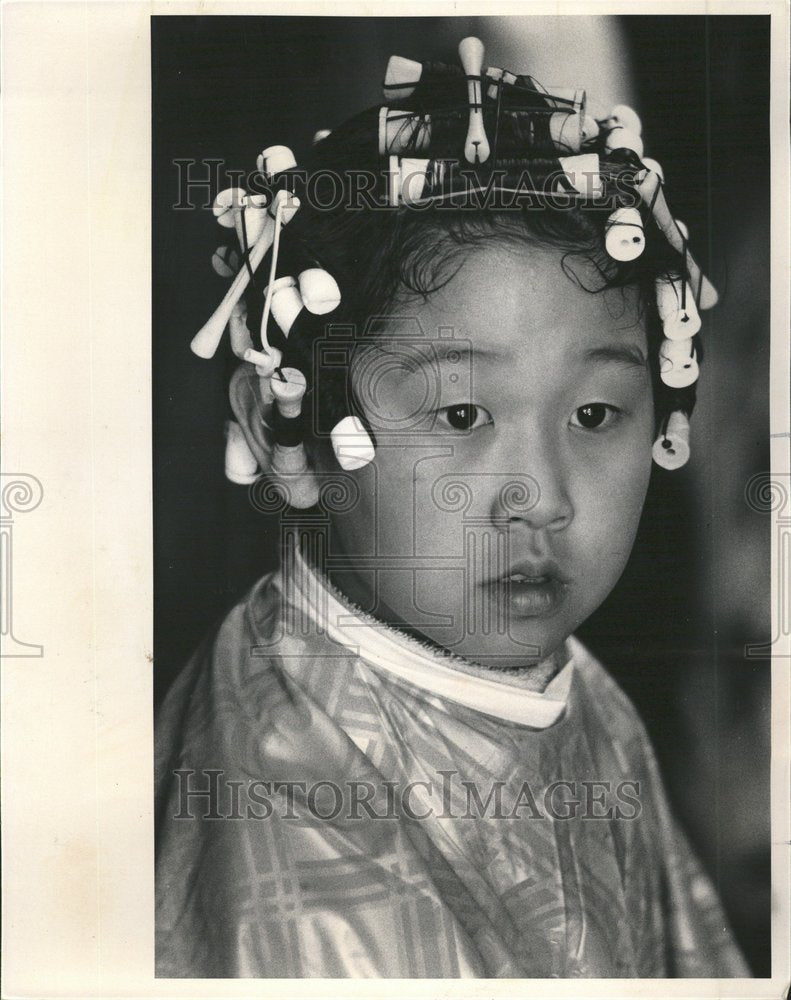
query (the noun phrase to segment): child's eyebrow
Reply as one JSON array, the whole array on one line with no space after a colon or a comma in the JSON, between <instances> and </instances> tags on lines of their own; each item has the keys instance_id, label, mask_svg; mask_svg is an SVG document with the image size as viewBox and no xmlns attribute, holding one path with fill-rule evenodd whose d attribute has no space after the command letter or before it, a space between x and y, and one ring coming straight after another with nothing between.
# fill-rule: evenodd
<instances>
[{"instance_id":1,"label":"child's eyebrow","mask_svg":"<svg viewBox=\"0 0 791 1000\"><path fill-rule=\"evenodd\" d=\"M477 347L470 345L449 340L441 347L423 351L416 357L412 356L407 371L407 375L416 374L419 370L433 367L438 364L455 364L462 358L480 358L496 361L507 361L513 359L513 354L488 347ZM388 350L385 346L377 344L376 349L382 353L399 355L395 352Z\"/></svg>"},{"instance_id":2,"label":"child's eyebrow","mask_svg":"<svg viewBox=\"0 0 791 1000\"><path fill-rule=\"evenodd\" d=\"M587 362L615 364L630 368L637 368L644 369L647 365L647 360L640 348L636 346L617 344L592 348L585 352L584 359Z\"/></svg>"}]
</instances>

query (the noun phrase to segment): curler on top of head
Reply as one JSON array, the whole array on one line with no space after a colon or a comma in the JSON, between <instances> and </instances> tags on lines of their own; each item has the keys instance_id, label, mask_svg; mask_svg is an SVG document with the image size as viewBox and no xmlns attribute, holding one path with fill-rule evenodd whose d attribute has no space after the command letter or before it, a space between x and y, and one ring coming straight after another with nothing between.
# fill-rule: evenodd
<instances>
[{"instance_id":1,"label":"curler on top of head","mask_svg":"<svg viewBox=\"0 0 791 1000\"><path fill-rule=\"evenodd\" d=\"M482 80L484 49L482 42L476 38L471 36L461 40L458 48L459 54L467 81L469 108L469 121L464 151L467 162L475 164L487 162L490 154L490 146L484 127L483 115Z\"/></svg>"}]
</instances>

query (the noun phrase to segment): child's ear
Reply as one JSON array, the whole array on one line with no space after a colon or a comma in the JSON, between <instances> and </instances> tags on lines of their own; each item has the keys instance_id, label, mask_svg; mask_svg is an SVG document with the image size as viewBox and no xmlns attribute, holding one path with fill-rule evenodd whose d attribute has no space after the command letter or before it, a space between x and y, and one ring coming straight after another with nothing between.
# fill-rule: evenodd
<instances>
[{"instance_id":1,"label":"child's ear","mask_svg":"<svg viewBox=\"0 0 791 1000\"><path fill-rule=\"evenodd\" d=\"M253 364L243 363L237 369L230 380L229 393L231 408L248 444L262 471L269 471L271 467L271 456L274 445L274 438L271 426L273 403L264 406L261 395L260 380Z\"/></svg>"}]
</instances>

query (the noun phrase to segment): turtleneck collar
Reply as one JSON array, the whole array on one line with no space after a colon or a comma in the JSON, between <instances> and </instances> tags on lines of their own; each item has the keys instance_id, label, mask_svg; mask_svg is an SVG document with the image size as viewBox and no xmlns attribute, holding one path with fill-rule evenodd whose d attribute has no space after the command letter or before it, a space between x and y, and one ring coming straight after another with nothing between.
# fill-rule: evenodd
<instances>
[{"instance_id":1,"label":"turtleneck collar","mask_svg":"<svg viewBox=\"0 0 791 1000\"><path fill-rule=\"evenodd\" d=\"M317 627L371 666L437 696L491 716L537 728L546 728L556 722L564 712L571 683L575 659L582 647L572 636L566 642L568 660L541 693L519 683L519 678L475 664L449 651L442 651L378 620L355 605L322 574L311 567L292 545L286 550L278 584L286 598L309 615Z\"/></svg>"}]
</instances>

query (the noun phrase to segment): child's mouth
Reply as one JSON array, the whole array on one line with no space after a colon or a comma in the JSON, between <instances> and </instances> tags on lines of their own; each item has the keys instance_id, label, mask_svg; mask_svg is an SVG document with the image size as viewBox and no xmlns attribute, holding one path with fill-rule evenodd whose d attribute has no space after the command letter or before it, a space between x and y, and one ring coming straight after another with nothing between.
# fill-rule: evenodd
<instances>
[{"instance_id":1,"label":"child's mouth","mask_svg":"<svg viewBox=\"0 0 791 1000\"><path fill-rule=\"evenodd\" d=\"M535 617L552 614L558 611L566 594L568 583L554 566L548 566L539 572L526 572L514 571L484 584L489 590L494 600L505 606L510 617Z\"/></svg>"}]
</instances>

